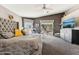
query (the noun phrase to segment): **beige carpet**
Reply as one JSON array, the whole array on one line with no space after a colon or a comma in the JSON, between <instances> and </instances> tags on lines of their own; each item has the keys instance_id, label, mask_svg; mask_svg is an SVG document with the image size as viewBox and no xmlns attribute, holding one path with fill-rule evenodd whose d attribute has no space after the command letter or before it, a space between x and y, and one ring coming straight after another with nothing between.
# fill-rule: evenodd
<instances>
[{"instance_id":1,"label":"beige carpet","mask_svg":"<svg viewBox=\"0 0 79 59\"><path fill-rule=\"evenodd\" d=\"M42 55L77 55L78 54L79 56L79 45L71 44L67 42L66 42L62 39L52 36L42 35L43 49L42 53L44 54Z\"/></svg>"}]
</instances>

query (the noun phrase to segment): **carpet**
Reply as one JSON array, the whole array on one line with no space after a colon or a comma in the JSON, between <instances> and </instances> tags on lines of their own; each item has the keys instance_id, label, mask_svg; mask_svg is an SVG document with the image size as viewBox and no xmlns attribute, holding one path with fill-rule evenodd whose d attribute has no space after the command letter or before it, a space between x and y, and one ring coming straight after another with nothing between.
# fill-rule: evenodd
<instances>
[{"instance_id":1,"label":"carpet","mask_svg":"<svg viewBox=\"0 0 79 59\"><path fill-rule=\"evenodd\" d=\"M79 45L77 45L69 43L62 39L54 36L44 35L41 36L43 44L42 53L44 55L79 55Z\"/></svg>"}]
</instances>

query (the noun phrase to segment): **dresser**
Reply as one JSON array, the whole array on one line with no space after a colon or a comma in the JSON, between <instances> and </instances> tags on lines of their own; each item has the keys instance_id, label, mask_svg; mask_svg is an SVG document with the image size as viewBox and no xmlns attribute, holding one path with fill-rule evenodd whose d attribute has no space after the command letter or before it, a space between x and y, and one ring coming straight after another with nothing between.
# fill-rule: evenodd
<instances>
[{"instance_id":1,"label":"dresser","mask_svg":"<svg viewBox=\"0 0 79 59\"><path fill-rule=\"evenodd\" d=\"M71 43L72 41L72 29L70 28L64 28L60 30L60 37L64 40Z\"/></svg>"},{"instance_id":2,"label":"dresser","mask_svg":"<svg viewBox=\"0 0 79 59\"><path fill-rule=\"evenodd\" d=\"M70 43L75 44L79 44L79 29L66 28L62 29L60 31L60 37L64 40Z\"/></svg>"}]
</instances>

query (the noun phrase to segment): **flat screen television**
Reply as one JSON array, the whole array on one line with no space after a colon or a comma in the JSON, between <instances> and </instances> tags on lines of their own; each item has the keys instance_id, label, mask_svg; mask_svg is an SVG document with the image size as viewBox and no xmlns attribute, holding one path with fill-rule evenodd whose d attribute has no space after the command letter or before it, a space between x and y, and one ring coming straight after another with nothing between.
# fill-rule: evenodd
<instances>
[{"instance_id":1,"label":"flat screen television","mask_svg":"<svg viewBox=\"0 0 79 59\"><path fill-rule=\"evenodd\" d=\"M69 19L68 19L64 21L63 22L63 28L74 28L75 26L75 22L76 24L75 19L76 18L71 18Z\"/></svg>"}]
</instances>

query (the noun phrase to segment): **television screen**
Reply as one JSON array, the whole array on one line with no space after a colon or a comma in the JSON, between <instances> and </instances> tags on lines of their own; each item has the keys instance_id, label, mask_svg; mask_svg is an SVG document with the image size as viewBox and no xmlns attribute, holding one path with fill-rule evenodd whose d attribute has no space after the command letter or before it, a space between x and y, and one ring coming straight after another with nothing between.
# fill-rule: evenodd
<instances>
[{"instance_id":1,"label":"television screen","mask_svg":"<svg viewBox=\"0 0 79 59\"><path fill-rule=\"evenodd\" d=\"M68 19L63 22L63 28L74 28L75 24L75 18L70 18L72 19Z\"/></svg>"}]
</instances>

